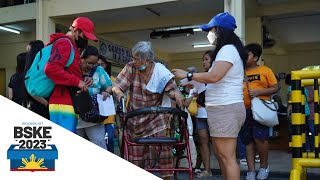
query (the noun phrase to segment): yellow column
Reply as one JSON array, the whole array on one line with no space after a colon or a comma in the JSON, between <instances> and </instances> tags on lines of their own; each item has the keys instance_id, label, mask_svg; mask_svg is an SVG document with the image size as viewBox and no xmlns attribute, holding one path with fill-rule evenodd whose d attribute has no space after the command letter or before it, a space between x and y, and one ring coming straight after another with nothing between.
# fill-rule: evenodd
<instances>
[{"instance_id":1,"label":"yellow column","mask_svg":"<svg viewBox=\"0 0 320 180\"><path fill-rule=\"evenodd\" d=\"M319 86L318 79L314 79L314 125L315 129L314 138L315 154L315 158L319 158L320 148L319 149L320 143L320 134L319 129L320 131L319 112Z\"/></svg>"},{"instance_id":2,"label":"yellow column","mask_svg":"<svg viewBox=\"0 0 320 180\"><path fill-rule=\"evenodd\" d=\"M294 71L292 71L291 74L291 86L292 90L291 93L292 115L292 149L292 168L291 175L290 179L300 179L300 177L295 177L298 176L304 175L303 171L304 169L299 165L299 161L302 157L303 145L303 128L304 126L302 118L303 112L302 106L302 102L304 101L302 94L301 79L298 74ZM301 172L297 174L297 170Z\"/></svg>"},{"instance_id":3,"label":"yellow column","mask_svg":"<svg viewBox=\"0 0 320 180\"><path fill-rule=\"evenodd\" d=\"M37 40L42 40L45 44L49 42L49 38L50 34L55 33L55 24L52 19L48 16L47 12L48 10L46 4L48 3L44 0L40 0L36 1L36 36Z\"/></svg>"}]
</instances>

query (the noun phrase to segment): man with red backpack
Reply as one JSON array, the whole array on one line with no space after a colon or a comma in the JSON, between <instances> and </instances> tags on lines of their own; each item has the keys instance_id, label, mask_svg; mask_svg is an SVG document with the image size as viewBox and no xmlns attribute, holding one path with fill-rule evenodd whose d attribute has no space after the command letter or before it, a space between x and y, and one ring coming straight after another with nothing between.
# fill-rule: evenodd
<instances>
[{"instance_id":1,"label":"man with red backpack","mask_svg":"<svg viewBox=\"0 0 320 180\"><path fill-rule=\"evenodd\" d=\"M44 71L48 78L52 80L55 85L54 89L49 98L49 106L50 120L55 123L73 132L76 132L77 116L76 116L71 97L69 91L69 87L78 87L82 91L86 91L92 80L83 81L82 74L80 68L80 54L79 50L82 50L86 48L89 40L98 41L94 33L94 25L92 21L85 17L79 17L74 20L67 33L68 34L56 33L50 35L50 41L47 45L53 44L50 58L45 67ZM74 54L72 63L70 65L66 65L69 59Z\"/></svg>"}]
</instances>

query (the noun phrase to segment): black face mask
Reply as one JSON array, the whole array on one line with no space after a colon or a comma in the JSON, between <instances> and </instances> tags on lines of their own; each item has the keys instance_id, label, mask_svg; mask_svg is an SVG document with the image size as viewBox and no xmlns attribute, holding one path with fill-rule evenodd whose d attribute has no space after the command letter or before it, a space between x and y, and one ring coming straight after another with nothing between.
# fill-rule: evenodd
<instances>
[{"instance_id":1,"label":"black face mask","mask_svg":"<svg viewBox=\"0 0 320 180\"><path fill-rule=\"evenodd\" d=\"M76 46L81 49L85 49L88 45L88 40L83 39L81 36L78 36L78 40L75 40Z\"/></svg>"}]
</instances>

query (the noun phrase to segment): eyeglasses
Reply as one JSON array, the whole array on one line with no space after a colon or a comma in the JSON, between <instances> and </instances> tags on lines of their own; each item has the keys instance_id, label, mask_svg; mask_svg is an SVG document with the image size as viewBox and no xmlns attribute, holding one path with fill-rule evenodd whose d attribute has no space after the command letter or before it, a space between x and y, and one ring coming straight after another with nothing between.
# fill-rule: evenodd
<instances>
[{"instance_id":1,"label":"eyeglasses","mask_svg":"<svg viewBox=\"0 0 320 180\"><path fill-rule=\"evenodd\" d=\"M133 55L132 60L133 61L140 61L140 58L134 57Z\"/></svg>"},{"instance_id":2,"label":"eyeglasses","mask_svg":"<svg viewBox=\"0 0 320 180\"><path fill-rule=\"evenodd\" d=\"M86 65L92 68L92 67L99 66L97 64L91 63L86 62Z\"/></svg>"},{"instance_id":3,"label":"eyeglasses","mask_svg":"<svg viewBox=\"0 0 320 180\"><path fill-rule=\"evenodd\" d=\"M102 62L103 63L98 63L99 66L105 66L106 64Z\"/></svg>"}]
</instances>

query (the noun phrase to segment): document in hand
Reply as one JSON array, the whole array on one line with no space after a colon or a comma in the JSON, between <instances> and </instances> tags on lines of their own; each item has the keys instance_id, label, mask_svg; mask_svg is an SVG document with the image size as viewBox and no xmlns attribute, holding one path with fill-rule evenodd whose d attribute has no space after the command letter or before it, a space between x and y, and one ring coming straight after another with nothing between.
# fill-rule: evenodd
<instances>
[{"instance_id":1,"label":"document in hand","mask_svg":"<svg viewBox=\"0 0 320 180\"><path fill-rule=\"evenodd\" d=\"M109 96L104 102L103 100L103 96L100 94L98 94L97 97L97 99L99 107L99 111L100 115L105 116L109 116L114 115L116 114L115 109L113 98L113 96Z\"/></svg>"},{"instance_id":2,"label":"document in hand","mask_svg":"<svg viewBox=\"0 0 320 180\"><path fill-rule=\"evenodd\" d=\"M182 86L184 86L188 84L191 84L195 87L193 87L196 91L198 94L199 94L207 89L206 88L206 87L204 83L202 83L192 80L193 81L188 81L187 78L185 78L180 81L180 82Z\"/></svg>"}]
</instances>

